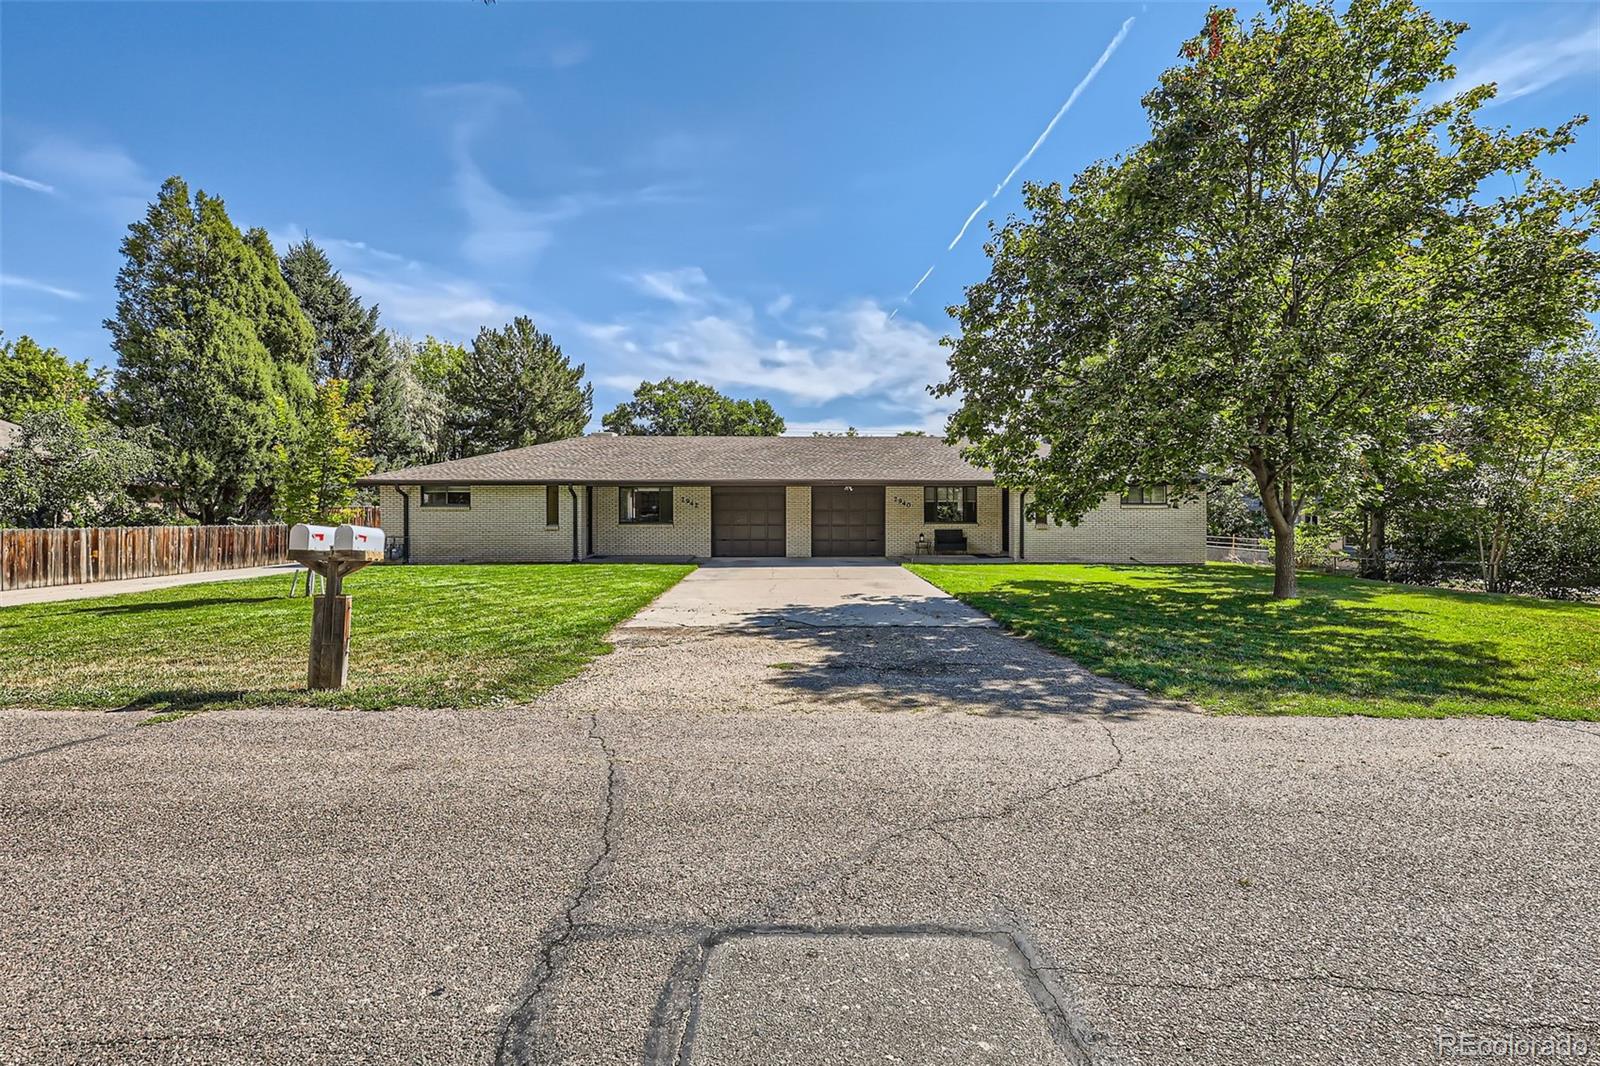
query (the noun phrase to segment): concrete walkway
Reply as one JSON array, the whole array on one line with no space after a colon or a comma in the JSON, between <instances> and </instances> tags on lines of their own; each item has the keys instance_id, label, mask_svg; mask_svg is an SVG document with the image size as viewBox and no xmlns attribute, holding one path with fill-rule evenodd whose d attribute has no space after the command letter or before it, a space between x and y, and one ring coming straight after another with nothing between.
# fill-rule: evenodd
<instances>
[{"instance_id":1,"label":"concrete walkway","mask_svg":"<svg viewBox=\"0 0 1600 1066\"><path fill-rule=\"evenodd\" d=\"M0 593L0 608L30 604L96 598L211 582L237 580L275 575L283 575L286 587L291 573L299 568L297 564L287 563L269 566L173 575L5 591Z\"/></svg>"},{"instance_id":2,"label":"concrete walkway","mask_svg":"<svg viewBox=\"0 0 1600 1066\"><path fill-rule=\"evenodd\" d=\"M710 628L788 625L823 627L993 627L993 620L968 607L896 563L880 559L758 560L717 560L704 564L630 621L623 628Z\"/></svg>"}]
</instances>

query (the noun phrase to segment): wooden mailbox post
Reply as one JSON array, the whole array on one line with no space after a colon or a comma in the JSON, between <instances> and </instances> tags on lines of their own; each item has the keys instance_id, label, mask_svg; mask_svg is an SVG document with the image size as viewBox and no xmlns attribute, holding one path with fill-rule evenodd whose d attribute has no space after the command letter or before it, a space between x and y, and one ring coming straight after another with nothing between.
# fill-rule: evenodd
<instances>
[{"instance_id":1,"label":"wooden mailbox post","mask_svg":"<svg viewBox=\"0 0 1600 1066\"><path fill-rule=\"evenodd\" d=\"M323 578L323 591L314 598L307 687L312 690L341 689L347 680L351 611L351 597L342 593L342 581L345 576L383 558L384 534L381 529L346 524L336 528L301 524L291 528L288 556Z\"/></svg>"}]
</instances>

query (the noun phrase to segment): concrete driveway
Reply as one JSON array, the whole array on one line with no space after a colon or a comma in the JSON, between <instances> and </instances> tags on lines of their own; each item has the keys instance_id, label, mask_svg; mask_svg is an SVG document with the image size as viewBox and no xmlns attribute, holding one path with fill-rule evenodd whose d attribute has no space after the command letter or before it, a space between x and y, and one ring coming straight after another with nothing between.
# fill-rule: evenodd
<instances>
[{"instance_id":1,"label":"concrete driveway","mask_svg":"<svg viewBox=\"0 0 1600 1066\"><path fill-rule=\"evenodd\" d=\"M466 712L233 711L141 727L124 715L0 712L0 1062L801 1064L808 1063L1392 1064L1437 1062L1468 1040L1595 1042L1600 1035L1600 736L1589 726L1508 721L1216 718L1141 697L989 626L779 624L626 628L611 655L531 706Z\"/></svg>"},{"instance_id":2,"label":"concrete driveway","mask_svg":"<svg viewBox=\"0 0 1600 1066\"><path fill-rule=\"evenodd\" d=\"M630 628L721 627L758 625L853 626L993 626L992 619L966 606L898 564L881 559L761 560L715 560L705 563L624 626Z\"/></svg>"}]
</instances>

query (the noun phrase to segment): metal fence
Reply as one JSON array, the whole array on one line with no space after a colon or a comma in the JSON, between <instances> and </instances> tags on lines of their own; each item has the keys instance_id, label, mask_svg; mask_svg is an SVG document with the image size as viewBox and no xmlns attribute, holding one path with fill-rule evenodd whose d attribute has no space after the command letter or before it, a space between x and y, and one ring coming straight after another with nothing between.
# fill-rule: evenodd
<instances>
[{"instance_id":1,"label":"metal fence","mask_svg":"<svg viewBox=\"0 0 1600 1066\"><path fill-rule=\"evenodd\" d=\"M281 524L248 525L113 527L27 529L0 529L0 591L214 571L280 564L287 561L288 526ZM378 525L380 518L378 508L369 506L360 520L363 524Z\"/></svg>"},{"instance_id":2,"label":"metal fence","mask_svg":"<svg viewBox=\"0 0 1600 1066\"><path fill-rule=\"evenodd\" d=\"M1220 562L1249 563L1265 565L1272 563L1272 551L1270 542L1259 538L1207 536L1206 543L1207 561Z\"/></svg>"}]
</instances>

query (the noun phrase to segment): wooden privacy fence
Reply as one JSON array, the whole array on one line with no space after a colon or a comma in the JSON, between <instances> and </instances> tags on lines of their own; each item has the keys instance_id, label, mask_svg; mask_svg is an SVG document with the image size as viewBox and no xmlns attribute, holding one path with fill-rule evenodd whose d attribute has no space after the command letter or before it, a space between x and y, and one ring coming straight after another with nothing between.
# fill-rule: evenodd
<instances>
[{"instance_id":1,"label":"wooden privacy fence","mask_svg":"<svg viewBox=\"0 0 1600 1066\"><path fill-rule=\"evenodd\" d=\"M0 591L213 571L280 564L287 561L288 526L281 524L253 525L0 529ZM368 508L363 517L364 524L378 525L378 508Z\"/></svg>"}]
</instances>

